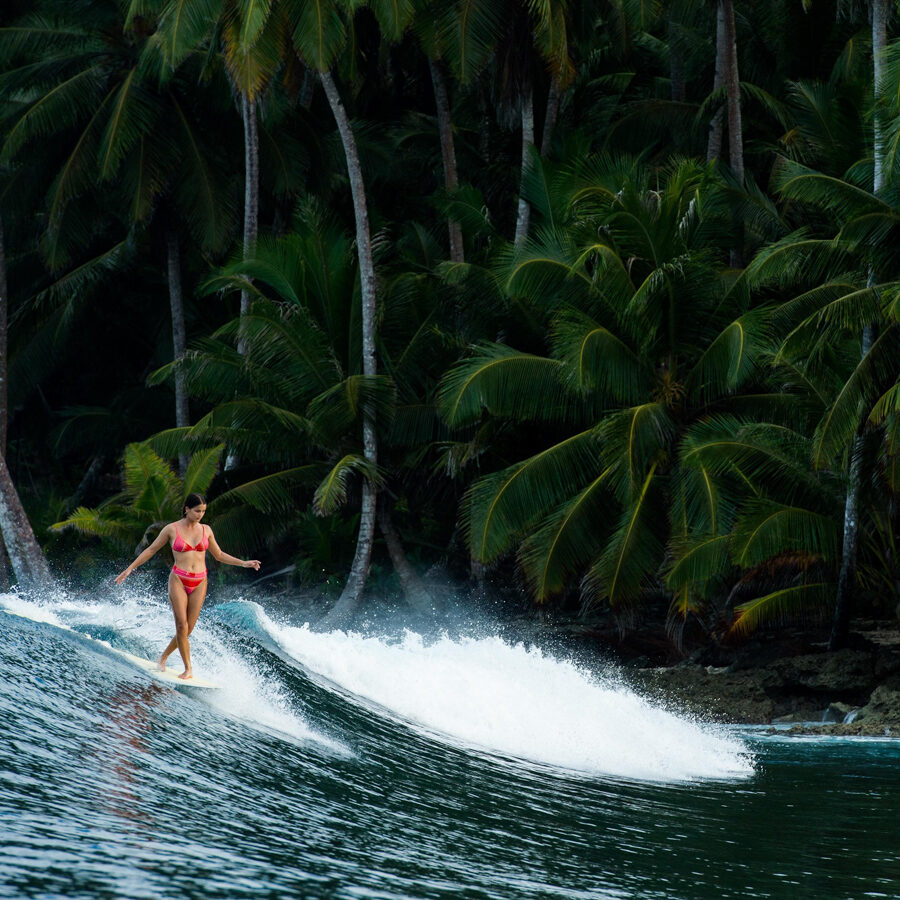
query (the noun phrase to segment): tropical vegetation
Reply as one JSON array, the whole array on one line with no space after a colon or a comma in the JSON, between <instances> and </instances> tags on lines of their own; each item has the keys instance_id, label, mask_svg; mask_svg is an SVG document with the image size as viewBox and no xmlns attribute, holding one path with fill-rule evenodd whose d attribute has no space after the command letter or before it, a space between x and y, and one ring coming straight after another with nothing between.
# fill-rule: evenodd
<instances>
[{"instance_id":1,"label":"tropical vegetation","mask_svg":"<svg viewBox=\"0 0 900 900\"><path fill-rule=\"evenodd\" d=\"M405 597L414 616L430 616L449 582L503 594L513 605L567 616L610 617L621 631L666 628L674 646L729 639L803 619L829 629L832 649L845 643L853 615L893 616L900 575L897 544L900 438L900 24L887 0L840 2L454 0L451 4L272 0L11 0L0 13L0 512L10 576L24 588L75 562L92 579L111 557L130 553L178 509L182 492L205 490L222 539L319 595L323 626L351 623L372 588Z\"/></svg>"}]
</instances>

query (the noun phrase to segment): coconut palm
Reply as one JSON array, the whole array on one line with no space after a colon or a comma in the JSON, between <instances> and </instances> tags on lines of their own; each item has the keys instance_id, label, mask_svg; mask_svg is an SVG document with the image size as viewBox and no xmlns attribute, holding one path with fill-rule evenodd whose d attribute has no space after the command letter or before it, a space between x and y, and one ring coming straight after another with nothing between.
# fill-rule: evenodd
<instances>
[{"instance_id":1,"label":"coconut palm","mask_svg":"<svg viewBox=\"0 0 900 900\"><path fill-rule=\"evenodd\" d=\"M125 19L114 5L94 3L88 5L96 20L90 27L82 23L83 10L75 21L65 19L74 13L63 3L55 20L30 15L10 29L13 45L39 62L28 61L5 72L5 90L16 93L27 78L30 98L10 127L1 153L6 159L20 155L41 139L55 134L62 149L60 166L48 198L48 258L51 268L61 262L61 243L89 243L92 233L64 224L69 216L78 216L78 202L90 201L91 189L102 185L122 230L147 226L154 217L165 236L166 266L175 356L182 354L186 343L179 232L190 235L206 253L221 250L228 238L232 220L229 184L219 173L227 171L212 139L216 131L202 115L211 95L199 96L195 85L196 73L180 72L159 85L159 61L147 35L139 26L125 33ZM176 384L176 422L188 424L188 398L180 382ZM53 42L58 50L53 60L42 58L46 43ZM73 92L84 89L91 98L85 103L73 103Z\"/></svg>"},{"instance_id":2,"label":"coconut palm","mask_svg":"<svg viewBox=\"0 0 900 900\"><path fill-rule=\"evenodd\" d=\"M744 293L727 290L712 250L716 223L704 215L704 203L717 189L710 171L691 162L675 162L661 172L651 172L625 160L584 166L541 210L544 224L537 238L511 257L505 289L542 307L552 320L550 355L523 353L501 344L482 344L446 375L441 388L440 405L448 424L458 427L475 426L485 413L516 423L541 423L543 430L525 440L533 452L474 482L467 495L462 518L473 554L487 564L514 548L533 597L542 602L564 591L580 575L585 602L605 601L622 613L649 591L661 590L660 573L666 557L693 535L725 535L734 520L734 501L711 489L706 466L686 462L685 450L709 422L729 411L753 419L778 400L766 393L760 363L767 339L765 314L750 307Z\"/></svg>"}]
</instances>

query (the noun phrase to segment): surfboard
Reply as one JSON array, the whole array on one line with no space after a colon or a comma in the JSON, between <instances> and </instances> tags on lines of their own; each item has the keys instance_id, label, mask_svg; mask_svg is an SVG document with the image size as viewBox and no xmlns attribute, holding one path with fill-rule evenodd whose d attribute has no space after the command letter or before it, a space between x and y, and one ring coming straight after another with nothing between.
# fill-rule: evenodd
<instances>
[{"instance_id":1,"label":"surfboard","mask_svg":"<svg viewBox=\"0 0 900 900\"><path fill-rule=\"evenodd\" d=\"M176 670L167 667L165 671L159 670L155 661L145 659L107 645L108 649L127 660L132 664L146 672L155 680L177 688L220 689L219 685L204 679L195 676L190 679L180 679Z\"/></svg>"},{"instance_id":2,"label":"surfboard","mask_svg":"<svg viewBox=\"0 0 900 900\"><path fill-rule=\"evenodd\" d=\"M190 679L180 679L176 670L168 668L164 671L159 670L156 661L143 658L114 647L106 641L96 639L49 618L36 615L30 615L27 611L10 609L3 607L2 612L35 622L59 628L71 633L82 639L100 647L103 651L111 653L127 661L132 665L142 670L155 680L175 688L220 689L220 685L199 677L195 676Z\"/></svg>"}]
</instances>

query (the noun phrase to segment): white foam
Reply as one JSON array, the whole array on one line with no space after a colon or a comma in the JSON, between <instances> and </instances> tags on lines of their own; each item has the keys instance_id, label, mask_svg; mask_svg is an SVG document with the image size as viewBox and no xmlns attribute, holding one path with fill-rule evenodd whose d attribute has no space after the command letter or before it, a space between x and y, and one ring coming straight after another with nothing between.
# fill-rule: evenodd
<instances>
[{"instance_id":1,"label":"white foam","mask_svg":"<svg viewBox=\"0 0 900 900\"><path fill-rule=\"evenodd\" d=\"M217 636L215 629L201 616L191 637L192 662L195 673L220 685L222 690L204 693L204 700L228 716L302 742L315 741L339 753L349 753L346 747L312 728L292 706L281 685L257 670ZM116 632L116 647L130 651L152 648L150 655L160 652L174 634L174 624L170 607L136 588L124 588L116 595L115 602L93 600L65 594L36 603L13 593L0 595L0 607L14 613L98 640L100 635L111 630ZM181 661L177 649L169 661L170 666L180 667Z\"/></svg>"},{"instance_id":2,"label":"white foam","mask_svg":"<svg viewBox=\"0 0 900 900\"><path fill-rule=\"evenodd\" d=\"M711 726L702 726L661 709L625 687L598 678L571 663L496 637L454 640L446 636L430 644L412 632L397 643L345 632L318 633L303 627L276 624L263 614L259 620L285 652L307 668L352 694L380 706L426 732L472 748L576 772L646 780L676 781L749 777L754 771L748 750L740 740Z\"/></svg>"}]
</instances>

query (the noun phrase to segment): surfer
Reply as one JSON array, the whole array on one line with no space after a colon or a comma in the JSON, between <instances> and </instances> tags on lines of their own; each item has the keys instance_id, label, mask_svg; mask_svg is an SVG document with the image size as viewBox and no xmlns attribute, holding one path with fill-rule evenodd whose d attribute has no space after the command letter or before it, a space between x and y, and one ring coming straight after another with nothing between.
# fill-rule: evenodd
<instances>
[{"instance_id":1,"label":"surfer","mask_svg":"<svg viewBox=\"0 0 900 900\"><path fill-rule=\"evenodd\" d=\"M178 648L186 669L178 678L189 679L193 676L188 638L196 623L207 592L207 572L205 566L205 553L207 548L216 561L226 564L259 570L261 561L237 559L221 550L210 527L200 523L207 509L205 497L194 492L185 499L182 519L165 526L155 540L124 570L115 578L116 584L121 585L132 571L149 560L168 542L171 546L175 562L168 579L168 593L174 616L176 633L157 661L160 671L165 671L167 657Z\"/></svg>"}]
</instances>

